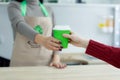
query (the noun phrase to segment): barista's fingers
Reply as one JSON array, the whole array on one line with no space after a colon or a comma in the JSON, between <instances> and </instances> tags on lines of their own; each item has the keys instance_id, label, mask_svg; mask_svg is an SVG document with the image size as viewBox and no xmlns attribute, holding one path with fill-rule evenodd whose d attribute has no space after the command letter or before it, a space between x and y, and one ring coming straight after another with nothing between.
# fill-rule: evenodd
<instances>
[{"instance_id":1,"label":"barista's fingers","mask_svg":"<svg viewBox=\"0 0 120 80\"><path fill-rule=\"evenodd\" d=\"M58 64L53 65L57 68L60 68L60 65Z\"/></svg>"},{"instance_id":2,"label":"barista's fingers","mask_svg":"<svg viewBox=\"0 0 120 80\"><path fill-rule=\"evenodd\" d=\"M56 47L50 45L48 46L50 50L59 51L60 49Z\"/></svg>"},{"instance_id":3,"label":"barista's fingers","mask_svg":"<svg viewBox=\"0 0 120 80\"><path fill-rule=\"evenodd\" d=\"M52 67L53 65L53 63L50 63L49 66Z\"/></svg>"},{"instance_id":4,"label":"barista's fingers","mask_svg":"<svg viewBox=\"0 0 120 80\"><path fill-rule=\"evenodd\" d=\"M49 45L48 46L47 45L48 49L52 50L59 51L60 48L59 47L53 46L53 43L52 41L49 41ZM54 44L55 46L55 42ZM58 45L57 44L57 46L58 46Z\"/></svg>"},{"instance_id":5,"label":"barista's fingers","mask_svg":"<svg viewBox=\"0 0 120 80\"><path fill-rule=\"evenodd\" d=\"M52 46L59 48L61 48L61 45L57 43L55 43L51 41L50 44Z\"/></svg>"},{"instance_id":6,"label":"barista's fingers","mask_svg":"<svg viewBox=\"0 0 120 80\"><path fill-rule=\"evenodd\" d=\"M72 40L70 39L68 40L69 44Z\"/></svg>"},{"instance_id":7,"label":"barista's fingers","mask_svg":"<svg viewBox=\"0 0 120 80\"><path fill-rule=\"evenodd\" d=\"M51 40L51 41L56 43L60 43L60 41L52 37Z\"/></svg>"},{"instance_id":8,"label":"barista's fingers","mask_svg":"<svg viewBox=\"0 0 120 80\"><path fill-rule=\"evenodd\" d=\"M68 65L62 63L60 63L60 68L64 68Z\"/></svg>"}]
</instances>

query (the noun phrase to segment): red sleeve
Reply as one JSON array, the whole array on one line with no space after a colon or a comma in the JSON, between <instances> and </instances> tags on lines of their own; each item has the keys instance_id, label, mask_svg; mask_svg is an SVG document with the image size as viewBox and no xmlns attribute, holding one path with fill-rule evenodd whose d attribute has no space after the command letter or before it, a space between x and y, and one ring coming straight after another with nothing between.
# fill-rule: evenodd
<instances>
[{"instance_id":1,"label":"red sleeve","mask_svg":"<svg viewBox=\"0 0 120 80\"><path fill-rule=\"evenodd\" d=\"M86 54L88 54L95 57L100 59L118 68L120 68L120 48L118 48L106 45L103 44L92 40L91 39L86 50Z\"/></svg>"}]
</instances>

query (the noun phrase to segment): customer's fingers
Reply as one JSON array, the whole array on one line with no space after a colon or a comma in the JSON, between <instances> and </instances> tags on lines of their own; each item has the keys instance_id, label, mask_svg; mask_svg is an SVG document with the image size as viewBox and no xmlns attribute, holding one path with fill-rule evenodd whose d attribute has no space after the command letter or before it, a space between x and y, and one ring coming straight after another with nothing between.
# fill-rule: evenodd
<instances>
[{"instance_id":1,"label":"customer's fingers","mask_svg":"<svg viewBox=\"0 0 120 80\"><path fill-rule=\"evenodd\" d=\"M71 39L72 38L71 35L67 34L63 34L64 37L66 38L70 38Z\"/></svg>"}]
</instances>

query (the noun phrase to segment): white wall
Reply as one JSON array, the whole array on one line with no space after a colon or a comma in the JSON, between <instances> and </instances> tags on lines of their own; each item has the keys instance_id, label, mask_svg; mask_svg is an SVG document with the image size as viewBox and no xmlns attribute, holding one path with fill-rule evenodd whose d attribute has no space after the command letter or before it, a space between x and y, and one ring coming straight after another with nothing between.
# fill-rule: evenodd
<instances>
[{"instance_id":1,"label":"white wall","mask_svg":"<svg viewBox=\"0 0 120 80\"><path fill-rule=\"evenodd\" d=\"M120 4L120 0L82 0L83 2L90 3L97 3L110 4Z\"/></svg>"},{"instance_id":2,"label":"white wall","mask_svg":"<svg viewBox=\"0 0 120 80\"><path fill-rule=\"evenodd\" d=\"M12 28L10 24L10 22L8 18L7 11L7 6L2 4L0 4L0 56L1 56L5 58L10 59L11 58L13 43L13 33Z\"/></svg>"},{"instance_id":3,"label":"white wall","mask_svg":"<svg viewBox=\"0 0 120 80\"><path fill-rule=\"evenodd\" d=\"M120 0L111 0L111 3L116 4L120 4Z\"/></svg>"},{"instance_id":4,"label":"white wall","mask_svg":"<svg viewBox=\"0 0 120 80\"><path fill-rule=\"evenodd\" d=\"M90 3L111 3L112 0L82 0L83 2Z\"/></svg>"}]
</instances>

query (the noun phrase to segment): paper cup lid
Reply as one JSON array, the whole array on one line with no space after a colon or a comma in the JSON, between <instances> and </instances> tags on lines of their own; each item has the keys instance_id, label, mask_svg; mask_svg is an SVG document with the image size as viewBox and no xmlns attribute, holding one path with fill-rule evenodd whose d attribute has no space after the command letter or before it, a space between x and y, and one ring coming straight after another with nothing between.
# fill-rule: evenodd
<instances>
[{"instance_id":1,"label":"paper cup lid","mask_svg":"<svg viewBox=\"0 0 120 80\"><path fill-rule=\"evenodd\" d=\"M52 29L55 30L71 30L69 26L70 25L57 25Z\"/></svg>"}]
</instances>

